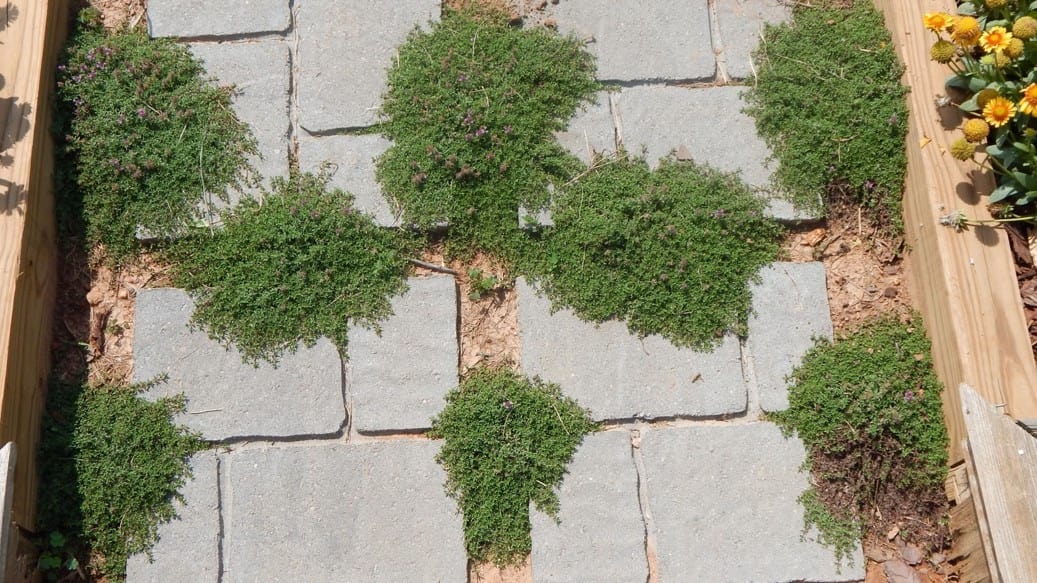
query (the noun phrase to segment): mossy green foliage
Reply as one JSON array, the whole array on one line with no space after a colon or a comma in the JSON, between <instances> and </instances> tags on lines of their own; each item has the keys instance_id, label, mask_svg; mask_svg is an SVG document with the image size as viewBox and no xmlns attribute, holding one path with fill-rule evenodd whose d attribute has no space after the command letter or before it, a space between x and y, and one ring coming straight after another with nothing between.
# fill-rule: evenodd
<instances>
[{"instance_id":1,"label":"mossy green foliage","mask_svg":"<svg viewBox=\"0 0 1037 583\"><path fill-rule=\"evenodd\" d=\"M202 67L183 46L166 39L149 40L143 30L104 31L95 10L83 10L78 28L67 43L65 61L60 67L58 95L71 121L66 138L75 166L75 179L81 192L87 230L91 243L103 243L110 256L119 259L131 255L138 247L136 235L139 226L155 237L176 234L199 218L199 210L212 200L225 197L226 188L239 186L247 177L247 156L256 149L247 127L231 112L229 91L207 84Z\"/></svg>"},{"instance_id":2,"label":"mossy green foliage","mask_svg":"<svg viewBox=\"0 0 1037 583\"><path fill-rule=\"evenodd\" d=\"M430 437L445 440L438 458L448 473L447 489L457 500L463 516L467 552L472 559L507 564L523 560L531 550L529 507L530 500L541 510L555 517L559 504L554 488L561 483L566 467L585 434L596 430L596 426L576 402L563 396L556 385L528 379L504 369L482 369L474 372L457 388L448 394L446 407L434 421Z\"/></svg>"},{"instance_id":3,"label":"mossy green foliage","mask_svg":"<svg viewBox=\"0 0 1037 583\"><path fill-rule=\"evenodd\" d=\"M725 330L732 329L743 334L750 305L750 283L761 267L777 258L782 230L777 223L763 216L764 203L734 176L688 162L662 161L659 169L651 172L643 160L623 157L599 162L595 169L572 184L559 189L552 211L555 227L546 234L543 253L528 268L540 277L549 296L558 304L571 306L582 319L601 322L613 318L624 319L631 330L642 335L661 334L678 345L705 348L715 345Z\"/></svg>"},{"instance_id":4,"label":"mossy green foliage","mask_svg":"<svg viewBox=\"0 0 1037 583\"><path fill-rule=\"evenodd\" d=\"M212 338L234 345L249 362L261 358L274 361L286 351L293 351L300 343L311 345L323 335L345 350L349 325L373 326L392 313L390 299L406 289L407 252L413 243L404 232L377 227L369 216L354 209L352 196L337 189L328 189L326 175L296 174L287 179L274 179L271 191L260 201L246 200L224 215L222 228L177 241L169 250L175 284L188 290L197 302L193 320L206 329Z\"/></svg>"},{"instance_id":5,"label":"mossy green foliage","mask_svg":"<svg viewBox=\"0 0 1037 583\"><path fill-rule=\"evenodd\" d=\"M905 141L907 123L906 90L900 83L901 68L882 17L869 0L854 0L850 8L796 5L791 22L767 28L755 56L759 75L747 96L758 129L771 148L778 162L775 179L796 203L807 208L816 207L818 198L830 184L847 188L861 205L875 213L875 218L899 231L902 227L900 201L906 166Z\"/></svg>"},{"instance_id":6,"label":"mossy green foliage","mask_svg":"<svg viewBox=\"0 0 1037 583\"><path fill-rule=\"evenodd\" d=\"M415 31L403 45L388 75L389 88L382 106L385 135L395 143L378 161L378 176L386 193L402 205L405 220L428 229L444 222L450 224L450 249L465 252L478 247L510 258L522 241L516 218L520 203L534 209L546 205L547 185L579 172L580 163L553 140L552 132L563 129L580 104L590 99L596 87L593 59L575 39L561 37L546 29L523 30L509 26L504 19L449 11L427 32Z\"/></svg>"},{"instance_id":7,"label":"mossy green foliage","mask_svg":"<svg viewBox=\"0 0 1037 583\"><path fill-rule=\"evenodd\" d=\"M788 409L771 415L784 431L797 433L806 446L816 486L821 493L834 491L851 492L843 506L828 508L831 520L815 521L828 541L847 541L843 531L850 520L860 524L867 521L883 487L894 485L903 501L913 493L942 488L946 472L948 438L941 411L941 385L932 368L929 343L918 317L906 324L894 319L884 319L870 324L834 343L822 339L805 355L801 365L791 374ZM826 531L826 522L844 526Z\"/></svg>"},{"instance_id":8,"label":"mossy green foliage","mask_svg":"<svg viewBox=\"0 0 1037 583\"><path fill-rule=\"evenodd\" d=\"M111 582L124 580L127 556L147 551L157 539L157 526L175 516L173 502L189 474L188 458L204 446L199 438L173 423L172 415L183 410L183 399L165 399L154 402L144 400L137 393L145 387L87 387L61 385L52 387L42 428L40 453L41 479L37 530L47 535L44 567L50 580L56 580L62 567L68 567L77 554L92 549L105 558L102 566L95 565ZM85 564L87 556L79 556L80 562Z\"/></svg>"}]
</instances>

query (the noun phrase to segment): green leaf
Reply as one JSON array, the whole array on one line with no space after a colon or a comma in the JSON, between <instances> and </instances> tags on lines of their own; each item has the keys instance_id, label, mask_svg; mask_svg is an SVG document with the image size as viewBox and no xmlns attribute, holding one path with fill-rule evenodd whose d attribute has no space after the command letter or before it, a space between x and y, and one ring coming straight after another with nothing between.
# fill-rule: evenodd
<instances>
[{"instance_id":1,"label":"green leaf","mask_svg":"<svg viewBox=\"0 0 1037 583\"><path fill-rule=\"evenodd\" d=\"M1033 11L1037 11L1037 1L1030 3L1029 10ZM961 13L961 8L959 5L959 13Z\"/></svg>"},{"instance_id":2,"label":"green leaf","mask_svg":"<svg viewBox=\"0 0 1037 583\"><path fill-rule=\"evenodd\" d=\"M968 89L971 77L954 74L954 75L949 76L945 82L945 86L949 88Z\"/></svg>"},{"instance_id":3,"label":"green leaf","mask_svg":"<svg viewBox=\"0 0 1037 583\"><path fill-rule=\"evenodd\" d=\"M51 548L60 549L66 545L67 541L66 537L62 533L55 531L50 533L49 538L49 544Z\"/></svg>"},{"instance_id":4,"label":"green leaf","mask_svg":"<svg viewBox=\"0 0 1037 583\"><path fill-rule=\"evenodd\" d=\"M1015 197L1019 191L1012 184L1004 184L994 189L989 196L989 203L994 203L1002 201L1010 197Z\"/></svg>"},{"instance_id":5,"label":"green leaf","mask_svg":"<svg viewBox=\"0 0 1037 583\"><path fill-rule=\"evenodd\" d=\"M958 107L963 111L971 113L974 113L979 111L977 100L978 94L974 94L974 95L959 105Z\"/></svg>"},{"instance_id":6,"label":"green leaf","mask_svg":"<svg viewBox=\"0 0 1037 583\"><path fill-rule=\"evenodd\" d=\"M987 154L1000 160L1004 159L1005 152L1002 148L996 145L988 145L985 150Z\"/></svg>"},{"instance_id":7,"label":"green leaf","mask_svg":"<svg viewBox=\"0 0 1037 583\"><path fill-rule=\"evenodd\" d=\"M972 2L965 2L958 5L957 9L958 15L975 16L976 14L976 9Z\"/></svg>"},{"instance_id":8,"label":"green leaf","mask_svg":"<svg viewBox=\"0 0 1037 583\"><path fill-rule=\"evenodd\" d=\"M1037 190L1037 178L1030 174L1018 171L1014 171L1010 173L1017 183L1025 190Z\"/></svg>"},{"instance_id":9,"label":"green leaf","mask_svg":"<svg viewBox=\"0 0 1037 583\"><path fill-rule=\"evenodd\" d=\"M38 564L41 571L52 571L60 568L62 563L61 559L53 554L46 553L40 556Z\"/></svg>"}]
</instances>

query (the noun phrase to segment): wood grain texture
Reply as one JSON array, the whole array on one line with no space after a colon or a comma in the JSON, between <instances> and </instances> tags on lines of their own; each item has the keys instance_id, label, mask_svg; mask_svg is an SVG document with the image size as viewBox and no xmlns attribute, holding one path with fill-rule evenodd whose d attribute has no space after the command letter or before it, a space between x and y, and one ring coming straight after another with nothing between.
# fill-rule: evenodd
<instances>
[{"instance_id":1,"label":"wood grain texture","mask_svg":"<svg viewBox=\"0 0 1037 583\"><path fill-rule=\"evenodd\" d=\"M0 244L0 443L15 441L20 453L15 473L14 521L26 528L33 527L37 484L35 459L49 363L52 312L56 278L53 206L53 144L49 133L56 60L62 41L69 8L64 0L7 0L0 7L0 75L4 86L0 87Z\"/></svg>"},{"instance_id":2,"label":"wood grain texture","mask_svg":"<svg viewBox=\"0 0 1037 583\"><path fill-rule=\"evenodd\" d=\"M985 516L980 516L981 534L990 541L988 555L996 558L990 568L993 579L1008 582L1037 581L1037 472L1037 440L1009 417L1003 414L965 383L959 389L967 436L970 485L974 498L978 499L977 508L982 508Z\"/></svg>"},{"instance_id":3,"label":"wood grain texture","mask_svg":"<svg viewBox=\"0 0 1037 583\"><path fill-rule=\"evenodd\" d=\"M979 172L976 164L956 161L949 153L949 144L959 136L960 114L955 107L936 107L935 98L946 93L944 84L951 71L929 59L929 49L935 37L921 26L924 12L955 12L954 0L875 0L875 4L885 15L894 43L906 69L903 80L909 88L908 172L904 197L905 228L910 252L907 259L912 292L932 340L935 369L944 386L944 415L949 429L951 464L963 460L961 444L965 434L957 386L964 382L977 387L989 402L1005 405L1005 411L1017 419L1037 423L1037 374L1007 238L1004 231L984 226L959 233L938 223L941 216L959 209L971 218L990 219L983 196L993 188L993 176Z\"/></svg>"}]
</instances>

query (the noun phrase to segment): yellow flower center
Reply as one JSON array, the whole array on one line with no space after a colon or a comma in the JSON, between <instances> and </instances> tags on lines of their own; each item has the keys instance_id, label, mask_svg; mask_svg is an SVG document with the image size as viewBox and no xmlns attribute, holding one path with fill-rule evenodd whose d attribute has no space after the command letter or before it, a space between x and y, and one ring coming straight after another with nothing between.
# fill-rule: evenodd
<instances>
[{"instance_id":1,"label":"yellow flower center","mask_svg":"<svg viewBox=\"0 0 1037 583\"><path fill-rule=\"evenodd\" d=\"M1013 35L1003 27L994 27L981 35L980 42L982 47L988 53L993 53L998 51L1002 51L1007 48Z\"/></svg>"},{"instance_id":2,"label":"yellow flower center","mask_svg":"<svg viewBox=\"0 0 1037 583\"><path fill-rule=\"evenodd\" d=\"M940 12L942 13L926 13L923 18L924 24L926 28L935 32L939 32L948 29L953 23L953 19L948 14Z\"/></svg>"},{"instance_id":3,"label":"yellow flower center","mask_svg":"<svg viewBox=\"0 0 1037 583\"><path fill-rule=\"evenodd\" d=\"M1014 103L1002 97L996 97L988 102L983 111L983 117L992 127L1000 127L1006 124L1012 117L1016 111Z\"/></svg>"}]
</instances>

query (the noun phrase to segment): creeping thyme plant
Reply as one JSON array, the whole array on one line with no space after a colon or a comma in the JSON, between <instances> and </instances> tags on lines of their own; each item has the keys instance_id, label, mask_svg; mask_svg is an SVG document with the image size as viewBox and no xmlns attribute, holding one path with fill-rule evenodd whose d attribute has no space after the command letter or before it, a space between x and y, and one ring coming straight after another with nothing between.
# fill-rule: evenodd
<instances>
[{"instance_id":1,"label":"creeping thyme plant","mask_svg":"<svg viewBox=\"0 0 1037 583\"><path fill-rule=\"evenodd\" d=\"M966 117L960 127L961 135L950 146L951 155L960 160L978 160L996 174L997 186L988 199L998 220L1034 220L1037 207L1037 146L1033 143L1037 133L1037 3L1014 0L978 0L959 4L957 14L931 13L924 14L923 25L936 37L930 52L932 60L948 66L953 73L946 86L965 92L966 99L958 105ZM971 222L963 213L955 212L944 217L943 223L960 229Z\"/></svg>"}]
</instances>

